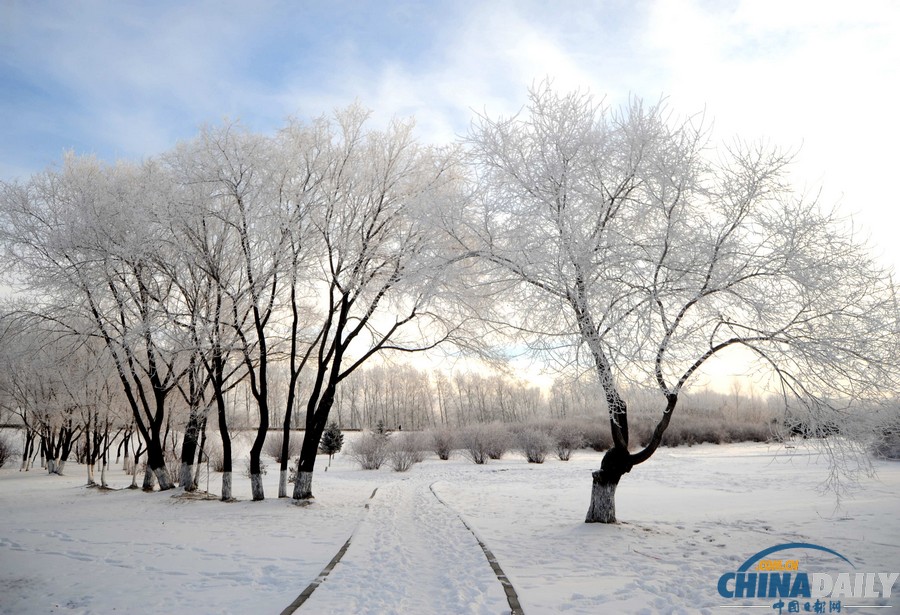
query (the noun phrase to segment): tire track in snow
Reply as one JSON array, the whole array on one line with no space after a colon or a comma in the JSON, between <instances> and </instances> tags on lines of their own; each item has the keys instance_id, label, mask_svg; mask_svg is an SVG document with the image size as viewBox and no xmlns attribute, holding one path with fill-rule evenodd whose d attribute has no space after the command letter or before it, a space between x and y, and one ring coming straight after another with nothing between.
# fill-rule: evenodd
<instances>
[{"instance_id":1,"label":"tire track in snow","mask_svg":"<svg viewBox=\"0 0 900 615\"><path fill-rule=\"evenodd\" d=\"M486 557L487 550L479 545L477 538L456 513L436 497L425 477L410 477L379 488L378 497L370 502L369 511L354 532L343 556L304 601L303 611L314 613L418 613L469 613L486 614L509 613L511 609L504 586L497 583L498 575Z\"/></svg>"},{"instance_id":2,"label":"tire track in snow","mask_svg":"<svg viewBox=\"0 0 900 615\"><path fill-rule=\"evenodd\" d=\"M306 602L312 594L326 578L345 554L349 547L353 536L353 532L342 546L337 553L322 571L292 603L281 612L281 615L291 615ZM374 498L378 490L377 486L370 496L370 500ZM369 510L369 503L365 503L365 509Z\"/></svg>"},{"instance_id":3,"label":"tire track in snow","mask_svg":"<svg viewBox=\"0 0 900 615\"><path fill-rule=\"evenodd\" d=\"M464 519L457 513L453 511L465 527L475 538L482 550L497 578L503 587L509 605L511 610L511 615L524 615L516 590L502 569L497 559L485 544ZM452 511L453 509L437 495L433 488L436 483L432 483L429 487L429 489L437 500Z\"/></svg>"}]
</instances>

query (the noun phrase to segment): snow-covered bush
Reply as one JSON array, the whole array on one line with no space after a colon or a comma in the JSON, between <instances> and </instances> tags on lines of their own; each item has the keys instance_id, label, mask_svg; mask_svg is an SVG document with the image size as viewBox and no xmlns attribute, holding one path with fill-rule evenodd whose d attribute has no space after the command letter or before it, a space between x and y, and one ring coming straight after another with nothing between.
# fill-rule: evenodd
<instances>
[{"instance_id":1,"label":"snow-covered bush","mask_svg":"<svg viewBox=\"0 0 900 615\"><path fill-rule=\"evenodd\" d=\"M349 448L349 456L365 470L378 470L388 457L389 449L389 436L385 433L375 433L368 431L364 431L356 440L352 442Z\"/></svg>"},{"instance_id":2,"label":"snow-covered bush","mask_svg":"<svg viewBox=\"0 0 900 615\"><path fill-rule=\"evenodd\" d=\"M282 462L281 456L283 441L283 433L280 431L266 433L266 439L263 449L263 453L273 458L277 464ZM299 456L301 447L301 439L294 434L289 434L288 453L288 459Z\"/></svg>"},{"instance_id":3,"label":"snow-covered bush","mask_svg":"<svg viewBox=\"0 0 900 615\"><path fill-rule=\"evenodd\" d=\"M244 465L243 476L246 478L251 478L251 473L250 462L249 458L244 461ZM267 475L267 464L261 460L260 463L260 475Z\"/></svg>"},{"instance_id":4,"label":"snow-covered bush","mask_svg":"<svg viewBox=\"0 0 900 615\"><path fill-rule=\"evenodd\" d=\"M532 427L521 431L517 436L517 447L526 458L529 463L535 463L539 464L544 462L548 453L554 448L554 441L547 433L537 428Z\"/></svg>"},{"instance_id":5,"label":"snow-covered bush","mask_svg":"<svg viewBox=\"0 0 900 615\"><path fill-rule=\"evenodd\" d=\"M393 470L399 472L403 472L407 471L416 463L423 461L424 457L423 449L426 443L419 432L412 432L408 433L395 434L391 439L388 454Z\"/></svg>"},{"instance_id":6,"label":"snow-covered bush","mask_svg":"<svg viewBox=\"0 0 900 615\"><path fill-rule=\"evenodd\" d=\"M171 449L166 449L164 452L164 460L169 476L172 480L176 481L180 475L181 461L179 453Z\"/></svg>"},{"instance_id":7,"label":"snow-covered bush","mask_svg":"<svg viewBox=\"0 0 900 615\"><path fill-rule=\"evenodd\" d=\"M464 429L459 436L458 443L462 449L465 456L477 464L483 464L489 459L500 459L510 448L512 444L512 436L504 425L497 423L491 424L480 424L472 425Z\"/></svg>"},{"instance_id":8,"label":"snow-covered bush","mask_svg":"<svg viewBox=\"0 0 900 615\"><path fill-rule=\"evenodd\" d=\"M561 423L552 428L551 435L555 444L555 450L558 458L562 461L568 461L571 457L572 452L584 445L585 439L581 431L576 425L569 423Z\"/></svg>"},{"instance_id":9,"label":"snow-covered bush","mask_svg":"<svg viewBox=\"0 0 900 615\"><path fill-rule=\"evenodd\" d=\"M602 419L592 422L584 427L582 431L584 439L585 445L598 452L605 451L612 447L613 443L608 421Z\"/></svg>"},{"instance_id":10,"label":"snow-covered bush","mask_svg":"<svg viewBox=\"0 0 900 615\"><path fill-rule=\"evenodd\" d=\"M456 447L456 437L454 433L447 428L434 429L429 435L431 439L431 450L442 460L448 460L453 451Z\"/></svg>"},{"instance_id":11,"label":"snow-covered bush","mask_svg":"<svg viewBox=\"0 0 900 615\"><path fill-rule=\"evenodd\" d=\"M486 435L487 443L487 453L490 459L497 460L501 459L506 452L511 448L513 441L511 434L505 425L498 423L494 423L483 426Z\"/></svg>"},{"instance_id":12,"label":"snow-covered bush","mask_svg":"<svg viewBox=\"0 0 900 615\"><path fill-rule=\"evenodd\" d=\"M460 435L459 441L461 445L464 455L476 464L485 464L490 455L488 455L489 443L488 445L489 435L484 425L473 425L464 429Z\"/></svg>"},{"instance_id":13,"label":"snow-covered bush","mask_svg":"<svg viewBox=\"0 0 900 615\"><path fill-rule=\"evenodd\" d=\"M221 443L215 440L207 439L204 452L206 457L208 457L209 467L214 472L224 472L224 453Z\"/></svg>"}]
</instances>

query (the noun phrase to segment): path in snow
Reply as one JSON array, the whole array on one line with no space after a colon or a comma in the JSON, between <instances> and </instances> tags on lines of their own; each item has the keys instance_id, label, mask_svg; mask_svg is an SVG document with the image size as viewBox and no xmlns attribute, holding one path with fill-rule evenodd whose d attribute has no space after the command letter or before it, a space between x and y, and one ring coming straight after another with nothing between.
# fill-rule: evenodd
<instances>
[{"instance_id":1,"label":"path in snow","mask_svg":"<svg viewBox=\"0 0 900 615\"><path fill-rule=\"evenodd\" d=\"M504 590L478 541L456 513L438 500L429 487L431 481L426 477L411 476L378 489L354 534L344 556L302 606L297 613L415 613L419 614L460 612L492 614L507 613L511 610Z\"/></svg>"}]
</instances>

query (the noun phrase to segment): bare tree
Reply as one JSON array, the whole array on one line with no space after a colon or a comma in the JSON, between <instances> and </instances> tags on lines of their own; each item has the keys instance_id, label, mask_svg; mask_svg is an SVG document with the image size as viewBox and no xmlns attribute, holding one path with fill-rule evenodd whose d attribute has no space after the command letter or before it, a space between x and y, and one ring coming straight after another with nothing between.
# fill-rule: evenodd
<instances>
[{"instance_id":1,"label":"bare tree","mask_svg":"<svg viewBox=\"0 0 900 615\"><path fill-rule=\"evenodd\" d=\"M615 522L614 495L620 478L653 455L672 419L681 391L708 359L736 346L748 349L779 381L786 399L816 415L841 414L859 399L881 399L898 382L890 359L897 353L897 307L890 277L875 266L846 224L833 213L793 192L785 179L789 157L770 147L740 142L713 150L701 117L678 120L663 104L649 106L634 98L622 109L610 110L582 92L559 96L546 84L531 91L527 108L511 118L478 118L468 140L478 193L456 234L462 255L479 256L491 277L506 288L507 304L518 306L510 322L542 352L564 348L567 338L593 371L604 393L595 405L607 412L614 443L593 475L592 496L586 522ZM656 388L661 411L649 441L632 451L624 386L628 381Z\"/></svg>"}]
</instances>

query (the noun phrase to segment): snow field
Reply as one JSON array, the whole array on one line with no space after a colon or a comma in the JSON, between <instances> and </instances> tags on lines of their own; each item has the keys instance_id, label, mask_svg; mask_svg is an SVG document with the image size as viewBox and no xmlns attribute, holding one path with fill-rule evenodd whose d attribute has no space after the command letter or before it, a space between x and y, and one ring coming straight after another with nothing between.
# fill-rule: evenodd
<instances>
[{"instance_id":1,"label":"snow field","mask_svg":"<svg viewBox=\"0 0 900 615\"><path fill-rule=\"evenodd\" d=\"M720 609L727 601L716 594L717 579L763 548L789 542L811 542L837 550L864 572L900 572L900 463L877 462L878 477L864 480L856 494L835 510L835 497L818 489L827 474L827 462L811 450L747 444L666 449L622 479L617 499L618 526L584 525L590 490L590 470L599 466L601 454L579 450L570 462L548 461L538 467L514 455L479 467L457 456L446 463L431 457L407 473L357 470L341 453L326 473L327 458L322 457L312 485L317 500L302 508L277 499L277 473L270 463L264 502L249 502L249 481L235 474L236 503L198 501L126 490L109 492L83 488L85 468L70 463L65 478L0 469L0 613L99 613L122 612L211 613L279 613L318 575L352 533L348 553L297 613L509 613L501 587L478 544L459 519L459 514L494 554L516 590L525 613L738 613L744 609ZM846 613L891 613L900 606L899 586L890 598L867 602L895 609L853 609ZM131 479L116 469L110 478L114 486L128 485ZM216 492L221 477L213 475L209 485ZM747 599L747 606L766 603Z\"/></svg>"}]
</instances>

